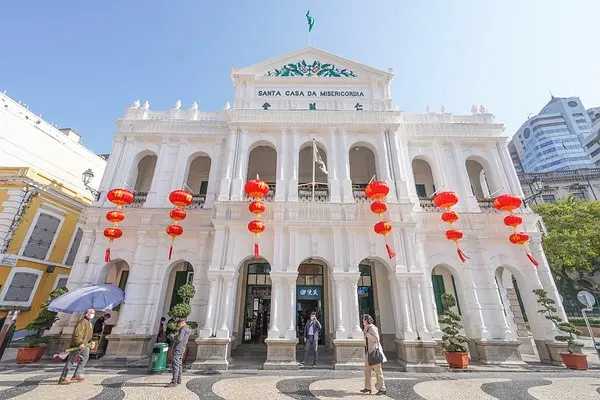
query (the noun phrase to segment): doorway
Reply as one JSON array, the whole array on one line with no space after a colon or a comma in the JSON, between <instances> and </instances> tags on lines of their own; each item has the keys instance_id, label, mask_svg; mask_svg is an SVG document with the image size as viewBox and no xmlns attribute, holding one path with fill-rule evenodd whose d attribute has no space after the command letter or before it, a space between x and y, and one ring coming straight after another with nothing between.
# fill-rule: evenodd
<instances>
[{"instance_id":1,"label":"doorway","mask_svg":"<svg viewBox=\"0 0 600 400\"><path fill-rule=\"evenodd\" d=\"M300 344L304 344L304 329L306 324L309 320L312 312L316 312L318 320L322 326L319 337L319 343L325 343L326 317L324 314L324 298L323 289L324 275L323 266L318 264L307 264L300 265L296 284L296 308L297 312L296 319L297 335Z\"/></svg>"},{"instance_id":2,"label":"doorway","mask_svg":"<svg viewBox=\"0 0 600 400\"><path fill-rule=\"evenodd\" d=\"M246 289L246 295L244 311L244 319L242 343L262 344L267 337L269 328L271 304L271 290L270 265L267 263L254 263L247 266Z\"/></svg>"},{"instance_id":3,"label":"doorway","mask_svg":"<svg viewBox=\"0 0 600 400\"><path fill-rule=\"evenodd\" d=\"M365 314L368 314L376 320L377 318L375 311L375 307L373 287L372 266L367 264L360 264L359 267L360 275L357 287L357 292L359 308L359 319ZM379 321L375 321L376 325Z\"/></svg>"}]
</instances>

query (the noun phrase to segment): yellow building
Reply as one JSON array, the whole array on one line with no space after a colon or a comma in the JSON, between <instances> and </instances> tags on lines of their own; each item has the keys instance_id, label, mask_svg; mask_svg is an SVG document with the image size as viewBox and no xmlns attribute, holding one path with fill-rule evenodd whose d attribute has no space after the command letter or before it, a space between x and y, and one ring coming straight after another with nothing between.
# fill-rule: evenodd
<instances>
[{"instance_id":1,"label":"yellow building","mask_svg":"<svg viewBox=\"0 0 600 400\"><path fill-rule=\"evenodd\" d=\"M32 112L23 103L16 101L4 93L0 93L0 319L7 315L7 310L20 309L16 329L22 329L38 315L40 307L47 299L50 292L58 286L65 286L83 235L79 222L80 215L93 200L94 188L98 187L107 161L84 146L79 135L73 129L59 129Z\"/></svg>"},{"instance_id":2,"label":"yellow building","mask_svg":"<svg viewBox=\"0 0 600 400\"><path fill-rule=\"evenodd\" d=\"M49 293L57 287L66 286L68 276L78 250L83 233L79 224L80 213L90 201L43 174L30 168L0 168L0 223L7 225L5 237L0 239L2 257L0 261L0 316L4 316L9 309L20 309L16 330L22 329L37 316L41 305L47 300Z\"/></svg>"}]
</instances>

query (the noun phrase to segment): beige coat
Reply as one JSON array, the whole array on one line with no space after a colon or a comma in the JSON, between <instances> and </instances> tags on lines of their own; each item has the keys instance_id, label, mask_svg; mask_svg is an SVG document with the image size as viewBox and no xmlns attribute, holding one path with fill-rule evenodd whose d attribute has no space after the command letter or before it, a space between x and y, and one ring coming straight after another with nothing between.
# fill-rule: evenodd
<instances>
[{"instance_id":1,"label":"beige coat","mask_svg":"<svg viewBox=\"0 0 600 400\"><path fill-rule=\"evenodd\" d=\"M71 347L74 347L82 345L86 345L91 341L93 334L93 329L92 325L90 321L84 318L82 318L77 324L73 333L71 344Z\"/></svg>"},{"instance_id":2,"label":"beige coat","mask_svg":"<svg viewBox=\"0 0 600 400\"><path fill-rule=\"evenodd\" d=\"M367 345L367 349L368 353L370 353L375 350L377 344L380 343L380 338L379 334L378 329L375 325L370 325L368 329L367 329L365 333L365 337Z\"/></svg>"}]
</instances>

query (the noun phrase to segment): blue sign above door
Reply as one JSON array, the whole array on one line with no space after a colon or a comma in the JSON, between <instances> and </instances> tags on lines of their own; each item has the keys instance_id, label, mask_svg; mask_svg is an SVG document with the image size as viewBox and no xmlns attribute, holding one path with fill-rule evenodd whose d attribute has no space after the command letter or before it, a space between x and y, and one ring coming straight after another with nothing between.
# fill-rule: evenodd
<instances>
[{"instance_id":1,"label":"blue sign above door","mask_svg":"<svg viewBox=\"0 0 600 400\"><path fill-rule=\"evenodd\" d=\"M301 287L297 287L297 299L300 300L317 300L321 299L321 287L319 286L299 286Z\"/></svg>"}]
</instances>

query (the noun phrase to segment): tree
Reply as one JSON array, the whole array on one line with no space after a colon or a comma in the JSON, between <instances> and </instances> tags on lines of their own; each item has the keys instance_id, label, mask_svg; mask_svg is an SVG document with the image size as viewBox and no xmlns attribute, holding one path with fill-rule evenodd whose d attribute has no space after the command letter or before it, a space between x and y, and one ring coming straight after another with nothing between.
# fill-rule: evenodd
<instances>
[{"instance_id":1,"label":"tree","mask_svg":"<svg viewBox=\"0 0 600 400\"><path fill-rule=\"evenodd\" d=\"M583 271L592 271L600 268L600 201L579 201L569 198L569 199L553 203L546 203L534 207L534 211L542 216L547 230L543 240L543 246L551 268L555 275L564 277L567 272L576 270Z\"/></svg>"},{"instance_id":2,"label":"tree","mask_svg":"<svg viewBox=\"0 0 600 400\"><path fill-rule=\"evenodd\" d=\"M47 309L51 301L67 292L67 288L62 287L56 289L50 293L47 301L43 303L38 316L27 325L26 329L34 332L33 334L28 336L24 339L24 343L31 347L35 347L43 344L47 342L47 338L41 336L44 330L46 330L50 328L56 320L57 313Z\"/></svg>"},{"instance_id":3,"label":"tree","mask_svg":"<svg viewBox=\"0 0 600 400\"><path fill-rule=\"evenodd\" d=\"M462 329L461 321L462 319L460 315L456 313L453 309L456 305L456 300L453 295L446 293L442 295L442 301L444 305L444 312L441 314L439 322L444 326L442 330L443 334L442 339L442 347L447 352L467 352L468 350L467 344L470 340L465 336L460 334L460 330Z\"/></svg>"},{"instance_id":4,"label":"tree","mask_svg":"<svg viewBox=\"0 0 600 400\"><path fill-rule=\"evenodd\" d=\"M171 309L168 314L171 318L175 319L186 319L191 312L191 307L189 303L195 294L195 289L193 285L189 284L184 284L177 290L177 294L181 300L181 302L174 305ZM176 323L172 322L167 325L167 335L171 334L176 331Z\"/></svg>"},{"instance_id":5,"label":"tree","mask_svg":"<svg viewBox=\"0 0 600 400\"><path fill-rule=\"evenodd\" d=\"M555 336L555 340L567 343L569 353L578 352L579 348L582 344L575 341L575 335L580 335L581 333L573 324L563 321L558 315L554 300L548 297L547 292L543 289L536 289L532 291L537 296L537 301L541 308L537 312L545 316L545 318L552 322L559 330L568 334L569 335L559 335Z\"/></svg>"}]
</instances>

